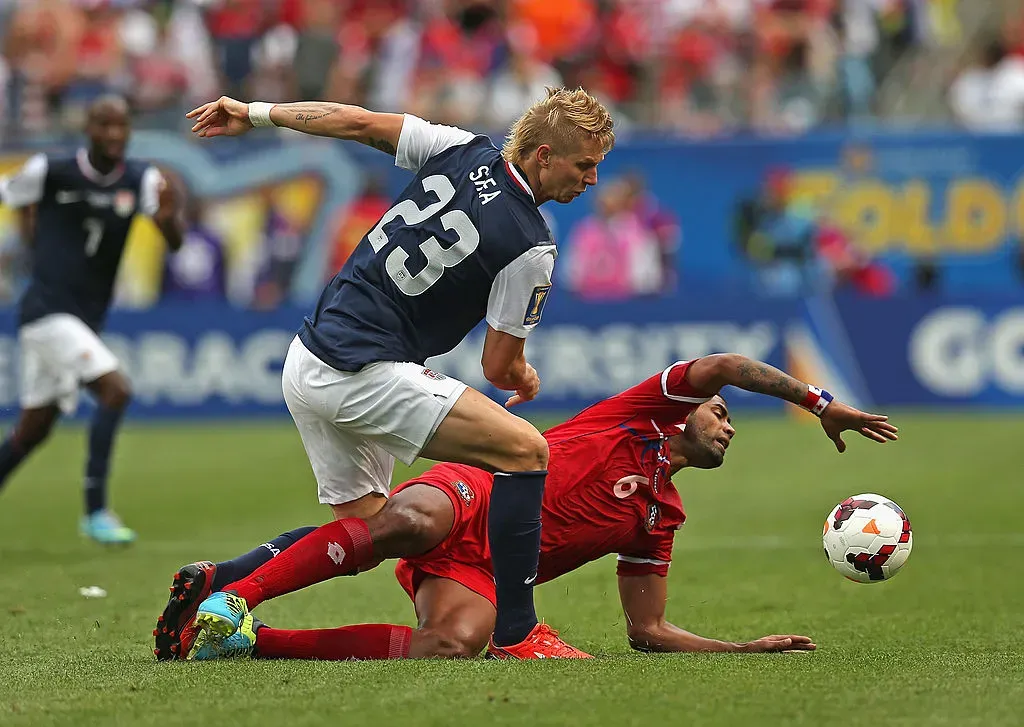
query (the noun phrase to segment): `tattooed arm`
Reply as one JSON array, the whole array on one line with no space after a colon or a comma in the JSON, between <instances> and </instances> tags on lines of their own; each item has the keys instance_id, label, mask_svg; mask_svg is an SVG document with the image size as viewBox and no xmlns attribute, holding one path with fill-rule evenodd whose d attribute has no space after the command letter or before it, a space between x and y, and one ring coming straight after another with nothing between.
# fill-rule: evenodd
<instances>
[{"instance_id":1,"label":"tattooed arm","mask_svg":"<svg viewBox=\"0 0 1024 727\"><path fill-rule=\"evenodd\" d=\"M799 405L807 395L808 385L765 363L753 360L738 354L712 354L698 359L691 364L687 372L687 380L693 387L710 395L716 393L725 386L730 385L749 391L779 398Z\"/></svg>"},{"instance_id":2,"label":"tattooed arm","mask_svg":"<svg viewBox=\"0 0 1024 727\"><path fill-rule=\"evenodd\" d=\"M358 106L324 102L299 102L273 105L269 112L272 124L313 135L357 141L395 156L404 119L402 114L376 113ZM250 104L227 97L222 98L199 107L185 115L195 122L192 131L201 137L236 136L246 133L253 128L250 118Z\"/></svg>"},{"instance_id":3,"label":"tattooed arm","mask_svg":"<svg viewBox=\"0 0 1024 727\"><path fill-rule=\"evenodd\" d=\"M402 114L373 112L358 106L324 102L300 102L284 104L276 104L271 111L271 119L276 125L315 135L357 141L391 155L395 155L404 119Z\"/></svg>"},{"instance_id":4,"label":"tattooed arm","mask_svg":"<svg viewBox=\"0 0 1024 727\"><path fill-rule=\"evenodd\" d=\"M769 365L737 354L714 354L695 360L687 369L686 378L691 386L709 395L718 393L724 386L730 385L749 391L775 397L798 405L804 402L809 390L809 385ZM898 439L896 427L888 423L888 417L862 412L836 399L824 408L820 415L822 427L827 435L835 444L839 452L845 451L846 446L841 437L842 431L854 431L871 440L882 443Z\"/></svg>"}]
</instances>

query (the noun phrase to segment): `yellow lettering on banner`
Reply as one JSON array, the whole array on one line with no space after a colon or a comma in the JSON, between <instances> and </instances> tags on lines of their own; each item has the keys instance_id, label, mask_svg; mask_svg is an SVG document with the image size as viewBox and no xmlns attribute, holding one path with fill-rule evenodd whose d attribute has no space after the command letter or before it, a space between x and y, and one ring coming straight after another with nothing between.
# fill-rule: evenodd
<instances>
[{"instance_id":1,"label":"yellow lettering on banner","mask_svg":"<svg viewBox=\"0 0 1024 727\"><path fill-rule=\"evenodd\" d=\"M892 240L893 222L893 195L885 185L877 181L864 181L851 186L838 208L838 218L843 228L851 233L855 241L868 252L877 252L886 249Z\"/></svg>"},{"instance_id":2,"label":"yellow lettering on banner","mask_svg":"<svg viewBox=\"0 0 1024 727\"><path fill-rule=\"evenodd\" d=\"M930 254L936 250L936 235L930 220L931 189L927 182L920 180L913 180L904 185L895 224L898 229L894 231L892 243L903 242L908 252L915 255Z\"/></svg>"},{"instance_id":3,"label":"yellow lettering on banner","mask_svg":"<svg viewBox=\"0 0 1024 727\"><path fill-rule=\"evenodd\" d=\"M811 201L817 206L827 207L834 202L834 197L837 193L841 193L839 175L833 172L822 170L807 170L794 175L794 183L793 192L794 196Z\"/></svg>"},{"instance_id":4,"label":"yellow lettering on banner","mask_svg":"<svg viewBox=\"0 0 1024 727\"><path fill-rule=\"evenodd\" d=\"M992 183L983 179L965 179L952 183L947 193L946 243L951 250L965 252L978 252L990 250L1001 245L1005 235L1007 219L1006 205L1000 190Z\"/></svg>"}]
</instances>

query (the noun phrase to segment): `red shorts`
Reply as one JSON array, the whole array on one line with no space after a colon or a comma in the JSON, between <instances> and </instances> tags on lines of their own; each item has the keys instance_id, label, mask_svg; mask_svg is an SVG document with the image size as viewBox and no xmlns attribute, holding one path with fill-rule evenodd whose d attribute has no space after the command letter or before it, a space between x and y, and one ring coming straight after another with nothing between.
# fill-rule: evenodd
<instances>
[{"instance_id":1,"label":"red shorts","mask_svg":"<svg viewBox=\"0 0 1024 727\"><path fill-rule=\"evenodd\" d=\"M399 560L396 566L396 578L414 602L416 591L425 576L430 575L453 580L485 598L496 607L496 595L487 535L488 508L493 479L491 474L467 466L443 463L435 466L419 477L394 487L391 496L414 484L426 484L437 488L448 496L453 506L455 514L452 530L444 541L426 554L413 558Z\"/></svg>"}]
</instances>

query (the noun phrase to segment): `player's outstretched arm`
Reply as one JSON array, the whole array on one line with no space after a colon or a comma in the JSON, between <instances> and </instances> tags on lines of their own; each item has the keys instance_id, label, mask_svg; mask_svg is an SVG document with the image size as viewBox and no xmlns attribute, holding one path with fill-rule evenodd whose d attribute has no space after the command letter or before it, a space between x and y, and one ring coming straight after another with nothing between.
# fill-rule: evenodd
<instances>
[{"instance_id":1,"label":"player's outstretched arm","mask_svg":"<svg viewBox=\"0 0 1024 727\"><path fill-rule=\"evenodd\" d=\"M626 617L627 634L631 648L645 652L707 652L758 653L794 650L806 651L813 650L817 647L809 637L798 635L771 635L749 642L730 642L702 637L675 626L665 620L665 608L667 600L667 578L656 574L618 577L620 600Z\"/></svg>"},{"instance_id":2,"label":"player's outstretched arm","mask_svg":"<svg viewBox=\"0 0 1024 727\"><path fill-rule=\"evenodd\" d=\"M862 412L835 399L827 392L807 384L768 364L732 353L710 355L694 361L687 370L686 378L693 387L709 394L714 394L727 385L785 400L809 410L818 415L825 433L835 444L839 452L844 452L847 447L840 434L845 431L854 431L867 438L880 443L898 440L898 428L888 422L888 416Z\"/></svg>"},{"instance_id":3,"label":"player's outstretched arm","mask_svg":"<svg viewBox=\"0 0 1024 727\"><path fill-rule=\"evenodd\" d=\"M288 128L312 135L357 141L395 156L405 115L373 112L359 106L313 101L278 104L259 102L245 103L225 96L190 111L186 116L195 122L192 131L200 137L238 136L256 127L275 126Z\"/></svg>"}]
</instances>

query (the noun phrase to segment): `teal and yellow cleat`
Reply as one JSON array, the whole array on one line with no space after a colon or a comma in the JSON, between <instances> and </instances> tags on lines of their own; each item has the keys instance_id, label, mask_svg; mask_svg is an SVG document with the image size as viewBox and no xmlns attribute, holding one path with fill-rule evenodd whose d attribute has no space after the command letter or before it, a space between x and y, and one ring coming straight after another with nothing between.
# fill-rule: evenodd
<instances>
[{"instance_id":1,"label":"teal and yellow cleat","mask_svg":"<svg viewBox=\"0 0 1024 727\"><path fill-rule=\"evenodd\" d=\"M216 592L207 597L198 607L194 624L199 634L195 645L212 641L218 645L237 631L248 612L248 608L246 600L232 592Z\"/></svg>"},{"instance_id":2,"label":"teal and yellow cleat","mask_svg":"<svg viewBox=\"0 0 1024 727\"><path fill-rule=\"evenodd\" d=\"M134 541L136 537L135 532L123 524L116 514L108 510L100 510L83 517L80 523L80 534L100 544L128 544Z\"/></svg>"},{"instance_id":3,"label":"teal and yellow cleat","mask_svg":"<svg viewBox=\"0 0 1024 727\"><path fill-rule=\"evenodd\" d=\"M189 661L242 658L252 656L256 645L258 629L264 625L248 612L242 619L238 629L223 641L218 642L208 637L209 632L205 631L200 633L187 657Z\"/></svg>"}]
</instances>

